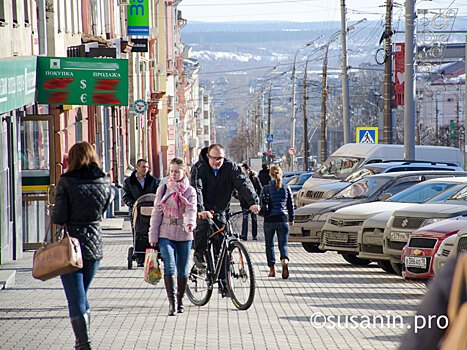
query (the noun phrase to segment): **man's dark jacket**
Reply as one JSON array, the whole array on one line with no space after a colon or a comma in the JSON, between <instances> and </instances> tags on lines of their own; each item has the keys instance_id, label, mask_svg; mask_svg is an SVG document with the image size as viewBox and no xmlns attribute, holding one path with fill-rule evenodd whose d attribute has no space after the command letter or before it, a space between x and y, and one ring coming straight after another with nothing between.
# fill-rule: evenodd
<instances>
[{"instance_id":1,"label":"man's dark jacket","mask_svg":"<svg viewBox=\"0 0 467 350\"><path fill-rule=\"evenodd\" d=\"M99 261L103 256L100 223L103 214L107 209L113 198L113 195L110 184L110 180L97 165L94 164L89 167L83 167L74 171L62 174L56 186L55 203L51 218L52 222L59 225L67 224L67 228L70 236L78 238L80 242L82 252L83 260Z\"/></svg>"},{"instance_id":2,"label":"man's dark jacket","mask_svg":"<svg viewBox=\"0 0 467 350\"><path fill-rule=\"evenodd\" d=\"M131 211L135 203L138 198L145 194L152 193L156 193L160 180L156 178L148 173L147 172L143 189L137 177L136 170L124 181L123 190L124 190L123 199L124 203L128 206Z\"/></svg>"},{"instance_id":3,"label":"man's dark jacket","mask_svg":"<svg viewBox=\"0 0 467 350\"><path fill-rule=\"evenodd\" d=\"M191 185L196 189L197 195L198 211L213 211L219 213L225 212L229 207L232 195L234 189L238 191L241 197L245 199L246 203L250 206L258 203L258 197L253 187L252 183L248 179L247 175L234 163L225 157L222 167L218 170L217 177L208 162L207 153L207 147L200 152L199 161L191 168Z\"/></svg>"},{"instance_id":4,"label":"man's dark jacket","mask_svg":"<svg viewBox=\"0 0 467 350\"><path fill-rule=\"evenodd\" d=\"M270 174L269 173L269 169L265 170L266 169L259 170L258 177L260 181L262 186L268 185L271 180Z\"/></svg>"}]
</instances>

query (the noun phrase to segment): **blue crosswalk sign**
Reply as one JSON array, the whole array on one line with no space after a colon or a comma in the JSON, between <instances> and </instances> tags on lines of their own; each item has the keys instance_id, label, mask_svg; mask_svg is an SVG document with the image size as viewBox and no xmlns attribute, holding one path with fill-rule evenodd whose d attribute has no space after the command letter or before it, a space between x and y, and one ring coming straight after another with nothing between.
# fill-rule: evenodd
<instances>
[{"instance_id":1,"label":"blue crosswalk sign","mask_svg":"<svg viewBox=\"0 0 467 350\"><path fill-rule=\"evenodd\" d=\"M378 144L378 128L376 127L357 127L357 138L356 142L359 143L369 143Z\"/></svg>"},{"instance_id":2,"label":"blue crosswalk sign","mask_svg":"<svg viewBox=\"0 0 467 350\"><path fill-rule=\"evenodd\" d=\"M269 142L273 142L273 134L267 134L266 137L266 141Z\"/></svg>"}]
</instances>

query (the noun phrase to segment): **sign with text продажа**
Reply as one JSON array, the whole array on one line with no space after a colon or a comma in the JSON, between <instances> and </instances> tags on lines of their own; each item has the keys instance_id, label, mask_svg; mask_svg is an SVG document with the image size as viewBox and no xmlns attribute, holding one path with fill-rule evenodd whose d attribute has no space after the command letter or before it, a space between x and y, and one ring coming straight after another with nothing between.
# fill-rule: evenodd
<instances>
[{"instance_id":1,"label":"sign with text \u043f\u0440\u043e\u0434\u0430\u0436\u0430","mask_svg":"<svg viewBox=\"0 0 467 350\"><path fill-rule=\"evenodd\" d=\"M37 101L39 104L72 105L93 105L124 106L128 106L128 60L122 59L71 58L65 57L38 57L37 68Z\"/></svg>"},{"instance_id":2,"label":"sign with text \u043f\u0440\u043e\u0434\u0430\u0436\u0430","mask_svg":"<svg viewBox=\"0 0 467 350\"><path fill-rule=\"evenodd\" d=\"M369 143L378 144L378 128L376 127L357 127L357 137L356 142L359 143Z\"/></svg>"},{"instance_id":3,"label":"sign with text \u043f\u0440\u043e\u0434\u0430\u0436\u0430","mask_svg":"<svg viewBox=\"0 0 467 350\"><path fill-rule=\"evenodd\" d=\"M134 35L145 36L149 36L149 0L131 0L129 6L127 6L128 30L128 36Z\"/></svg>"}]
</instances>

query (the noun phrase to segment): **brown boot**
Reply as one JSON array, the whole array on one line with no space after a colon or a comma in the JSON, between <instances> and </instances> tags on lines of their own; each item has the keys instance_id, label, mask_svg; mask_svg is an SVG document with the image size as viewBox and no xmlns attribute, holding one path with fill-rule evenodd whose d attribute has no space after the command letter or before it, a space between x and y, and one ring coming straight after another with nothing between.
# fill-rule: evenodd
<instances>
[{"instance_id":1,"label":"brown boot","mask_svg":"<svg viewBox=\"0 0 467 350\"><path fill-rule=\"evenodd\" d=\"M282 259L281 263L282 267L282 278L284 279L288 279L289 275L288 264L288 260L286 259Z\"/></svg>"},{"instance_id":2,"label":"brown boot","mask_svg":"<svg viewBox=\"0 0 467 350\"><path fill-rule=\"evenodd\" d=\"M165 286L169 303L169 310L168 315L170 316L174 316L175 314L175 294L174 275L172 274L165 274L164 277Z\"/></svg>"},{"instance_id":3,"label":"brown boot","mask_svg":"<svg viewBox=\"0 0 467 350\"><path fill-rule=\"evenodd\" d=\"M180 277L177 276L177 311L178 313L182 313L184 312L183 299L185 292L188 278L184 278Z\"/></svg>"},{"instance_id":4,"label":"brown boot","mask_svg":"<svg viewBox=\"0 0 467 350\"><path fill-rule=\"evenodd\" d=\"M271 268L270 266L270 270L268 276L269 277L275 277L275 268L273 265Z\"/></svg>"}]
</instances>

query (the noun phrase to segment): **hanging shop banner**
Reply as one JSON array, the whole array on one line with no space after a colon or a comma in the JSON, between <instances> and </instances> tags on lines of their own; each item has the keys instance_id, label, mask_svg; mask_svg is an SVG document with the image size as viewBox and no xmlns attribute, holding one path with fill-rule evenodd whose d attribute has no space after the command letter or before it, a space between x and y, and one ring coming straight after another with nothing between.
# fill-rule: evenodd
<instances>
[{"instance_id":1,"label":"hanging shop banner","mask_svg":"<svg viewBox=\"0 0 467 350\"><path fill-rule=\"evenodd\" d=\"M24 106L33 104L35 100L36 78L36 57L20 57L16 58L0 59L0 114L17 109Z\"/></svg>"},{"instance_id":2,"label":"hanging shop banner","mask_svg":"<svg viewBox=\"0 0 467 350\"><path fill-rule=\"evenodd\" d=\"M404 97L405 75L405 43L395 43L395 82L394 87L395 101L395 105L399 105L404 106Z\"/></svg>"},{"instance_id":3,"label":"hanging shop banner","mask_svg":"<svg viewBox=\"0 0 467 350\"><path fill-rule=\"evenodd\" d=\"M131 41L133 44L133 48L132 46L131 52L148 52L148 39L134 39L134 37Z\"/></svg>"},{"instance_id":4,"label":"hanging shop banner","mask_svg":"<svg viewBox=\"0 0 467 350\"><path fill-rule=\"evenodd\" d=\"M128 60L122 59L107 59L85 58L63 57L37 57L37 103L42 104L69 105L93 105L124 106L128 106Z\"/></svg>"},{"instance_id":5,"label":"hanging shop banner","mask_svg":"<svg viewBox=\"0 0 467 350\"><path fill-rule=\"evenodd\" d=\"M129 6L127 6L128 30L128 35L149 36L149 0L133 0Z\"/></svg>"}]
</instances>

